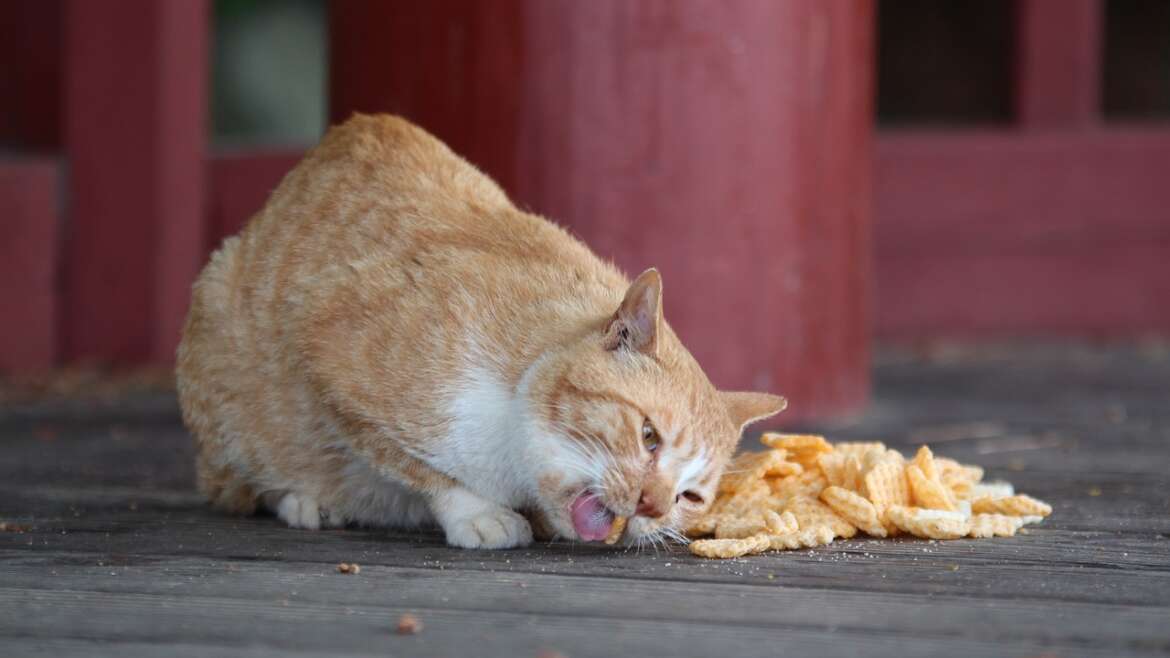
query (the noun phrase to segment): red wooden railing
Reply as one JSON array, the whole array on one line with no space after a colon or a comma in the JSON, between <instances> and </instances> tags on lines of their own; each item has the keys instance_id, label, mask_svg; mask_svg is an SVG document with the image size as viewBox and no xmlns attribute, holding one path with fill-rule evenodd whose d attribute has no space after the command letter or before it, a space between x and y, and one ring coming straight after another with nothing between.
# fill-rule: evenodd
<instances>
[{"instance_id":1,"label":"red wooden railing","mask_svg":"<svg viewBox=\"0 0 1170 658\"><path fill-rule=\"evenodd\" d=\"M0 369L30 370L43 368L57 361L60 296L56 287L56 270L59 263L58 250L60 243L58 188L59 182L57 162L48 158L24 158L13 162L0 162L0 220L2 227L0 244Z\"/></svg>"},{"instance_id":2,"label":"red wooden railing","mask_svg":"<svg viewBox=\"0 0 1170 658\"><path fill-rule=\"evenodd\" d=\"M901 339L1038 335L1121 336L1170 331L1170 169L1170 125L1125 126L1104 122L1101 112L1101 71L1104 11L1103 0L1017 0L1016 122L1004 129L904 131L881 134L877 142L875 194L876 335Z\"/></svg>"}]
</instances>

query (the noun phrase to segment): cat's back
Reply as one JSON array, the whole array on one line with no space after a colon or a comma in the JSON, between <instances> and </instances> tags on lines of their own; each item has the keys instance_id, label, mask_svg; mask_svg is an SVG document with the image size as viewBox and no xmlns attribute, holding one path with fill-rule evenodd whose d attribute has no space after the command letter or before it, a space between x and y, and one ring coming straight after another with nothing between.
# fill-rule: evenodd
<instances>
[{"instance_id":1,"label":"cat's back","mask_svg":"<svg viewBox=\"0 0 1170 658\"><path fill-rule=\"evenodd\" d=\"M331 130L279 186L264 209L242 233L238 256L244 264L239 275L257 284L249 289L260 296L248 302L273 303L279 295L296 295L299 289L364 264L377 263L380 270L415 266L426 255L428 269L484 266L482 260L505 260L522 267L545 260L598 272L618 283L622 278L566 232L541 218L517 210L498 185L427 132L394 115L357 115Z\"/></svg>"},{"instance_id":2,"label":"cat's back","mask_svg":"<svg viewBox=\"0 0 1170 658\"><path fill-rule=\"evenodd\" d=\"M286 361L293 367L323 322L353 328L353 318L379 317L382 324L393 321L404 339L425 322L446 322L453 296L496 296L495 317L531 313L535 303L562 297L585 310L594 296L609 305L625 286L624 277L560 228L539 217L517 210L496 184L430 134L398 116L358 114L330 131L283 180L266 204L237 237L229 239L202 272L193 301L189 332L210 331L213 344L230 339L243 360L270 363ZM461 322L478 320L463 314Z\"/></svg>"},{"instance_id":3,"label":"cat's back","mask_svg":"<svg viewBox=\"0 0 1170 658\"><path fill-rule=\"evenodd\" d=\"M377 262L388 273L410 258L410 251L440 236L470 244L501 231L493 225L513 207L501 189L433 136L396 115L355 115L343 124L331 128L284 179L238 235L227 238L206 265L195 283L180 357L205 344L236 358L253 347L261 359L278 346L289 317L303 302L363 268L363 264ZM524 232L541 231L529 222L510 227Z\"/></svg>"},{"instance_id":4,"label":"cat's back","mask_svg":"<svg viewBox=\"0 0 1170 658\"><path fill-rule=\"evenodd\" d=\"M244 276L284 283L290 275L315 276L327 268L376 256L383 259L396 257L410 241L426 232L464 233L474 229L473 217L496 216L512 206L500 188L426 132L397 116L359 114L339 126L333 127L281 183L262 210L243 231L240 258L248 263Z\"/></svg>"}]
</instances>

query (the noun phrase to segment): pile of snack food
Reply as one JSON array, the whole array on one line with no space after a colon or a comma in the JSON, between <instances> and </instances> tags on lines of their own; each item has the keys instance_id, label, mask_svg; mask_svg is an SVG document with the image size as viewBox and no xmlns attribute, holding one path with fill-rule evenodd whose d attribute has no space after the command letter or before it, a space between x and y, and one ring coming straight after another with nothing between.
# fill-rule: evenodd
<instances>
[{"instance_id":1,"label":"pile of snack food","mask_svg":"<svg viewBox=\"0 0 1170 658\"><path fill-rule=\"evenodd\" d=\"M903 533L930 539L982 538L1014 535L1023 525L1038 522L1051 513L1051 506L1029 496L1016 494L1011 484L1004 482L982 483L983 469L936 456L924 445L911 460L879 442L828 443L822 436L766 433L761 440L770 450L737 455L725 470L716 499L707 513L687 530L692 554L712 558L730 558L772 550L807 548L827 544L838 538L852 538L859 530L873 537L891 537Z\"/></svg>"}]
</instances>

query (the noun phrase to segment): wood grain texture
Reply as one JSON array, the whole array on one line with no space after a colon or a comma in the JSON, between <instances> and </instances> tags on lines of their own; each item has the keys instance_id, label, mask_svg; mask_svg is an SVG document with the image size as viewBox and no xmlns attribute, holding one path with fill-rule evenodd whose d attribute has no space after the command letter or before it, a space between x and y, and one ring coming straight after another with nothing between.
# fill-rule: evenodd
<instances>
[{"instance_id":1,"label":"wood grain texture","mask_svg":"<svg viewBox=\"0 0 1170 658\"><path fill-rule=\"evenodd\" d=\"M1165 621L1170 615L1170 434L1170 405L1170 347L1151 345L1106 350L1073 346L882 352L878 361L874 402L866 416L830 431L840 439L882 437L906 452L926 440L936 453L986 465L989 478L1003 478L1055 505L1051 519L1012 539L948 542L865 540L840 542L824 548L728 561L701 561L677 547L667 552L625 552L607 547L558 544L495 552L448 549L437 533L352 529L318 532L289 530L271 518L227 518L207 508L192 487L192 451L173 402L162 398L0 409L0 520L28 525L25 533L0 533L0 637L7 655L90 655L99 649L125 656L422 655L533 656L547 648L572 656L659 655L978 656L1153 656L1170 651ZM418 636L399 637L391 629L402 612L412 612L427 625ZM336 573L341 560L363 565L358 577Z\"/></svg>"}]
</instances>

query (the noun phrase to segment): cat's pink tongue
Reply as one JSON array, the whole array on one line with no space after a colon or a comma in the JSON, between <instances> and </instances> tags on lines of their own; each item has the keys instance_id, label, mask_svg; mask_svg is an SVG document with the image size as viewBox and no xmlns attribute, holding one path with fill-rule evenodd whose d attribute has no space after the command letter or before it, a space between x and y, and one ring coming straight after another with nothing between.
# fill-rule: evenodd
<instances>
[{"instance_id":1,"label":"cat's pink tongue","mask_svg":"<svg viewBox=\"0 0 1170 658\"><path fill-rule=\"evenodd\" d=\"M613 515L600 501L596 496L587 492L577 497L570 506L570 511L574 528L583 541L593 541L604 540L608 535L611 529L613 521Z\"/></svg>"}]
</instances>

